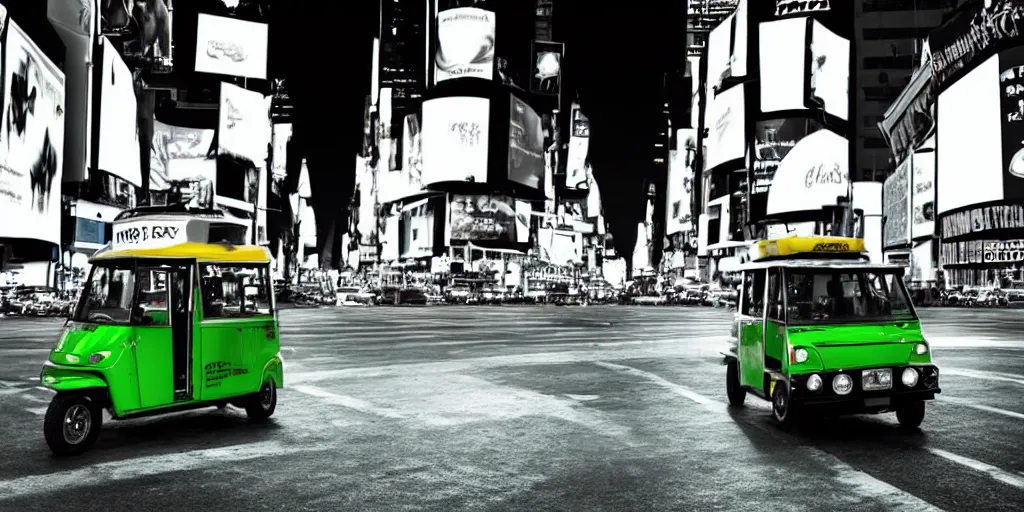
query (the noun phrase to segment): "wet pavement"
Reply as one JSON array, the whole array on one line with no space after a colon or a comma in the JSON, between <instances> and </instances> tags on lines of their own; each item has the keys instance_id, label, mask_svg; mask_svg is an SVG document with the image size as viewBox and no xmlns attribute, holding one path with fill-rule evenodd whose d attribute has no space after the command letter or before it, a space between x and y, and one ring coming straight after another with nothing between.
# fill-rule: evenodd
<instances>
[{"instance_id":1,"label":"wet pavement","mask_svg":"<svg viewBox=\"0 0 1024 512\"><path fill-rule=\"evenodd\" d=\"M52 457L42 437L42 420L51 394L36 386L40 367L62 324L54 319L0 319L0 510L448 510L1016 510L1024 505L1024 311L937 309L921 311L942 375L942 396L930 405L921 431L900 430L893 414L844 418L809 430L785 432L774 426L767 403L750 396L743 408L727 408L723 367L718 362L731 314L721 309L602 307L461 307L300 309L280 313L287 380L271 423L249 424L242 411L206 409L164 417L107 423L93 451L69 460Z\"/></svg>"}]
</instances>

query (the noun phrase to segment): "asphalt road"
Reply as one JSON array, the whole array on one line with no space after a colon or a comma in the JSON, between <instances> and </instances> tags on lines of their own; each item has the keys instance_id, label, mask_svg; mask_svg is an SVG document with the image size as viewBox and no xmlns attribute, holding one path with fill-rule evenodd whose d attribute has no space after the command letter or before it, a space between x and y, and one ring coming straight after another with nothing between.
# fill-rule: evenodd
<instances>
[{"instance_id":1,"label":"asphalt road","mask_svg":"<svg viewBox=\"0 0 1024 512\"><path fill-rule=\"evenodd\" d=\"M108 423L93 451L73 459L52 458L41 434L42 418L51 394L36 386L40 366L61 325L57 320L0 319L0 510L467 510L1016 510L1024 503L1024 311L930 310L922 312L937 361L943 369L941 398L932 403L920 433L898 429L894 415L850 417L809 430L785 433L771 422L768 403L750 397L742 409L727 408L723 366L717 364L730 317L724 309L608 307L453 307L290 310L281 313L287 379L272 423L249 424L241 411L209 409L160 418Z\"/></svg>"}]
</instances>

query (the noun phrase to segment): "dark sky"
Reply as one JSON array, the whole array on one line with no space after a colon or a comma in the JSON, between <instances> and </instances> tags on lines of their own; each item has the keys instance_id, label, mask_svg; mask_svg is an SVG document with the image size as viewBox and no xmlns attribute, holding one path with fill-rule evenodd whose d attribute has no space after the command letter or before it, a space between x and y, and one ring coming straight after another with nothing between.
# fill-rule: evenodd
<instances>
[{"instance_id":1,"label":"dark sky","mask_svg":"<svg viewBox=\"0 0 1024 512\"><path fill-rule=\"evenodd\" d=\"M583 0L558 0L556 4L555 35L566 43L564 87L578 92L584 112L591 120L590 157L619 254L631 254L636 240L636 224L644 218L643 181L652 172L652 145L662 119L661 85L663 73L680 69L685 59L685 2L632 0L629 5ZM364 96L369 93L371 43L378 26L377 0L314 3L293 0L274 2L271 14L271 68L281 69L288 80L296 110L295 131L305 149L314 193L318 219L345 204L354 187L354 156L361 147ZM503 0L520 3L533 0Z\"/></svg>"}]
</instances>

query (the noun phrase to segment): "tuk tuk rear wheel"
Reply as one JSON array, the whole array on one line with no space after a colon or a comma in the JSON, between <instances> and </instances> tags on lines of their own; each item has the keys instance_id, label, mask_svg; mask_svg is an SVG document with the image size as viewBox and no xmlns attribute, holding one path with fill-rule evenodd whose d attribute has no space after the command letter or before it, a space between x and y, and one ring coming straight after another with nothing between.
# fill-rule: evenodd
<instances>
[{"instance_id":1,"label":"tuk tuk rear wheel","mask_svg":"<svg viewBox=\"0 0 1024 512\"><path fill-rule=\"evenodd\" d=\"M772 412L773 416L778 423L784 427L790 427L796 423L799 409L791 402L789 395L788 388L785 382L779 381L776 385L772 397Z\"/></svg>"},{"instance_id":2,"label":"tuk tuk rear wheel","mask_svg":"<svg viewBox=\"0 0 1024 512\"><path fill-rule=\"evenodd\" d=\"M730 405L738 407L743 405L747 394L746 390L742 388L739 378L739 370L737 361L734 359L727 364L727 394Z\"/></svg>"},{"instance_id":3,"label":"tuk tuk rear wheel","mask_svg":"<svg viewBox=\"0 0 1024 512\"><path fill-rule=\"evenodd\" d=\"M102 426L103 416L102 409L99 404L83 394L59 394L52 399L44 419L44 436L47 443L53 453L59 456L67 456L78 455L85 452L94 444L98 437Z\"/></svg>"},{"instance_id":4,"label":"tuk tuk rear wheel","mask_svg":"<svg viewBox=\"0 0 1024 512\"><path fill-rule=\"evenodd\" d=\"M250 397L245 407L246 412L248 417L253 420L263 420L267 419L275 413L277 399L276 386L273 379L267 379L261 388L259 392Z\"/></svg>"},{"instance_id":5,"label":"tuk tuk rear wheel","mask_svg":"<svg viewBox=\"0 0 1024 512\"><path fill-rule=\"evenodd\" d=\"M925 416L925 401L917 401L901 406L896 413L897 419L902 426L908 428L918 428L921 424Z\"/></svg>"}]
</instances>

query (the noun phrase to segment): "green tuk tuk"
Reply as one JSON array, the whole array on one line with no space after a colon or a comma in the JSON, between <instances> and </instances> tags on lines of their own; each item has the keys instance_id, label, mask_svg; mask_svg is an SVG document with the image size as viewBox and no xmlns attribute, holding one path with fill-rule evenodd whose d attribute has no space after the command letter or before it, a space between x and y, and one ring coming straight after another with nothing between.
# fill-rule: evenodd
<instances>
[{"instance_id":1,"label":"green tuk tuk","mask_svg":"<svg viewBox=\"0 0 1024 512\"><path fill-rule=\"evenodd\" d=\"M903 282L903 267L871 263L865 255L863 239L834 237L793 237L759 242L751 248L750 261L743 265L741 292L729 350L724 353L729 404L740 407L749 393L772 402L772 414L779 423L791 426L803 413L830 416L846 414L894 412L901 426L917 428L925 417L925 403L939 393L939 369L932 363L930 348L922 333L920 322Z\"/></svg>"},{"instance_id":2,"label":"green tuk tuk","mask_svg":"<svg viewBox=\"0 0 1024 512\"><path fill-rule=\"evenodd\" d=\"M42 385L56 392L45 415L44 433L47 444L58 455L80 454L92 446L100 433L104 410L118 420L204 407L234 405L245 409L250 419L268 419L276 409L278 388L283 387L283 366L270 269L270 256L265 248L186 242L158 248L108 248L96 253L91 260L92 269L77 306L41 372Z\"/></svg>"}]
</instances>

